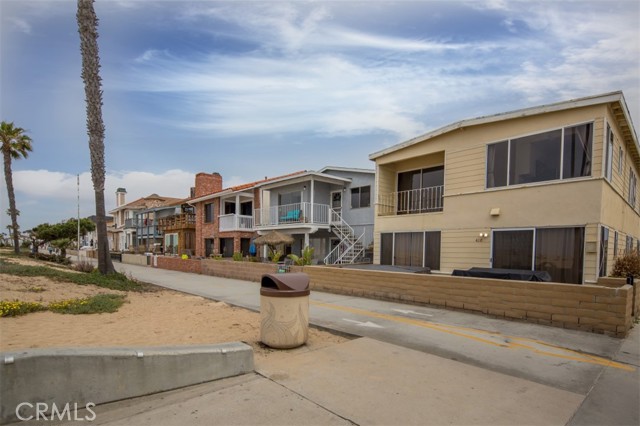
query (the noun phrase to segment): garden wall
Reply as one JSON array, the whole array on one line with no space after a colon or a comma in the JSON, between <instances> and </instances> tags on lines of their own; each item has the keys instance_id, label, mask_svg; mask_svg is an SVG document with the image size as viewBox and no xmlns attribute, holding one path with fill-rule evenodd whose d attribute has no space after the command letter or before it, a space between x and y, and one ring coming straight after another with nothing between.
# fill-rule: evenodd
<instances>
[{"instance_id":1,"label":"garden wall","mask_svg":"<svg viewBox=\"0 0 640 426\"><path fill-rule=\"evenodd\" d=\"M463 310L564 328L574 329L625 337L632 326L633 288L629 285L613 288L595 285L581 285L499 280L452 276L349 269L345 268L306 266L303 271L309 275L312 290L316 290L395 301L433 305Z\"/></svg>"},{"instance_id":2,"label":"garden wall","mask_svg":"<svg viewBox=\"0 0 640 426\"><path fill-rule=\"evenodd\" d=\"M209 275L242 280L260 282L263 274L277 273L277 265L273 263L245 262L236 262L232 261L207 259L202 261L202 273ZM298 272L302 271L302 267L294 266L290 266L290 272Z\"/></svg>"},{"instance_id":3,"label":"garden wall","mask_svg":"<svg viewBox=\"0 0 640 426\"><path fill-rule=\"evenodd\" d=\"M157 266L158 268L171 270L190 273L202 274L202 265L203 261L195 259L183 259L179 257L163 256L157 256Z\"/></svg>"},{"instance_id":4,"label":"garden wall","mask_svg":"<svg viewBox=\"0 0 640 426\"><path fill-rule=\"evenodd\" d=\"M148 262L147 257L146 255L132 254L126 253L122 253L122 263L138 265L143 266L148 266Z\"/></svg>"},{"instance_id":5,"label":"garden wall","mask_svg":"<svg viewBox=\"0 0 640 426\"><path fill-rule=\"evenodd\" d=\"M421 274L320 266L292 267L291 272L303 271L309 275L311 289L321 291L416 304L432 305L480 313L502 318L522 320L545 325L625 337L632 326L632 321L640 306L640 291L636 291L639 283L634 286L627 285L624 280L607 278L599 280L598 285L582 285L499 280L431 274ZM208 259L197 260L158 256L157 260L159 268L258 282L264 274L276 272L276 265L271 263L241 262Z\"/></svg>"}]
</instances>

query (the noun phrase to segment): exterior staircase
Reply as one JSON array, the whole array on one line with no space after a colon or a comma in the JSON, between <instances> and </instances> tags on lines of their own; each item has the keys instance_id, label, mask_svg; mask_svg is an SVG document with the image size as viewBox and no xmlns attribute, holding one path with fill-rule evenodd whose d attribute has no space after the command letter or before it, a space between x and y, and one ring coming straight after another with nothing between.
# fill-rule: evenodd
<instances>
[{"instance_id":1,"label":"exterior staircase","mask_svg":"<svg viewBox=\"0 0 640 426\"><path fill-rule=\"evenodd\" d=\"M364 245L364 234L357 236L352 228L343 219L339 213L332 209L330 211L330 224L332 232L341 240L338 244L324 259L324 264L351 264L355 263L363 256L365 248Z\"/></svg>"}]
</instances>

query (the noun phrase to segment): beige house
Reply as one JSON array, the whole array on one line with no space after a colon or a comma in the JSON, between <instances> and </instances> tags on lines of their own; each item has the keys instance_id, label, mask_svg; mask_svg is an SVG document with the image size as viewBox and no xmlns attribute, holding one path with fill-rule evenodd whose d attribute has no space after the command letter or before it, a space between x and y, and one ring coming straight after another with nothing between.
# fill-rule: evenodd
<instances>
[{"instance_id":1,"label":"beige house","mask_svg":"<svg viewBox=\"0 0 640 426\"><path fill-rule=\"evenodd\" d=\"M622 92L606 94L462 121L452 124L370 155L376 166L376 186L377 198L374 233L374 263L413 267L427 267L442 273L473 267L546 270L556 282L589 283L611 272L615 258L627 250L640 249L640 146Z\"/></svg>"}]
</instances>

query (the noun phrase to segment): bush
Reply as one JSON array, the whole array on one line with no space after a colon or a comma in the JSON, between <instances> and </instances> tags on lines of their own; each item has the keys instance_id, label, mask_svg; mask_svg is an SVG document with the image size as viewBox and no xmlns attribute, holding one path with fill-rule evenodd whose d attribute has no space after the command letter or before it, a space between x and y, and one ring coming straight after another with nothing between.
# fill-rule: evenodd
<instances>
[{"instance_id":1,"label":"bush","mask_svg":"<svg viewBox=\"0 0 640 426\"><path fill-rule=\"evenodd\" d=\"M72 261L65 256L53 254L37 253L29 253L29 257L34 259L57 263L64 265L70 265Z\"/></svg>"},{"instance_id":2,"label":"bush","mask_svg":"<svg viewBox=\"0 0 640 426\"><path fill-rule=\"evenodd\" d=\"M232 256L233 260L236 261L241 261L243 260L243 256L241 252L234 252Z\"/></svg>"},{"instance_id":3,"label":"bush","mask_svg":"<svg viewBox=\"0 0 640 426\"><path fill-rule=\"evenodd\" d=\"M0 317L16 316L23 315L28 313L46 310L46 307L38 303L32 302L25 302L14 300L16 301L0 301Z\"/></svg>"},{"instance_id":4,"label":"bush","mask_svg":"<svg viewBox=\"0 0 640 426\"><path fill-rule=\"evenodd\" d=\"M95 267L94 267L93 263L90 262L85 260L81 260L75 264L73 269L80 272L90 273L94 271Z\"/></svg>"},{"instance_id":5,"label":"bush","mask_svg":"<svg viewBox=\"0 0 640 426\"><path fill-rule=\"evenodd\" d=\"M616 258L613 270L610 276L617 277L626 277L632 275L637 278L640 278L640 253L636 250L632 250L617 258Z\"/></svg>"},{"instance_id":6,"label":"bush","mask_svg":"<svg viewBox=\"0 0 640 426\"><path fill-rule=\"evenodd\" d=\"M57 302L53 302L48 305L48 309L54 312L65 314L81 314L104 313L111 313L115 312L121 307L124 302L125 297L121 295L109 294L100 294L89 298L81 299L70 299Z\"/></svg>"}]
</instances>

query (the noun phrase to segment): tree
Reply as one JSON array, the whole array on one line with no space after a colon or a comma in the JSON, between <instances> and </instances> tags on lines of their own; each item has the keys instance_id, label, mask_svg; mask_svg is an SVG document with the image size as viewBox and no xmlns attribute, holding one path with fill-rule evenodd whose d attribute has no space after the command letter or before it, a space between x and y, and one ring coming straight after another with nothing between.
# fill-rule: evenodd
<instances>
[{"instance_id":1,"label":"tree","mask_svg":"<svg viewBox=\"0 0 640 426\"><path fill-rule=\"evenodd\" d=\"M98 20L93 7L94 0L78 0L77 16L78 28L82 58L82 77L85 87L87 119L87 132L89 139L92 181L95 195L98 269L102 275L115 272L110 256L107 235L104 189L105 175L104 146L104 126L102 118L102 96L98 45L97 41L98 35Z\"/></svg>"},{"instance_id":2,"label":"tree","mask_svg":"<svg viewBox=\"0 0 640 426\"><path fill-rule=\"evenodd\" d=\"M12 177L12 159L28 158L28 154L32 149L31 138L25 134L25 130L19 127L15 127L13 122L9 123L3 121L0 124L0 134L1 146L4 162L4 169L5 179L9 201L9 214L11 218L11 229L13 236L15 254L20 252L19 235L19 227L17 221L18 211L16 208L15 196Z\"/></svg>"}]
</instances>

